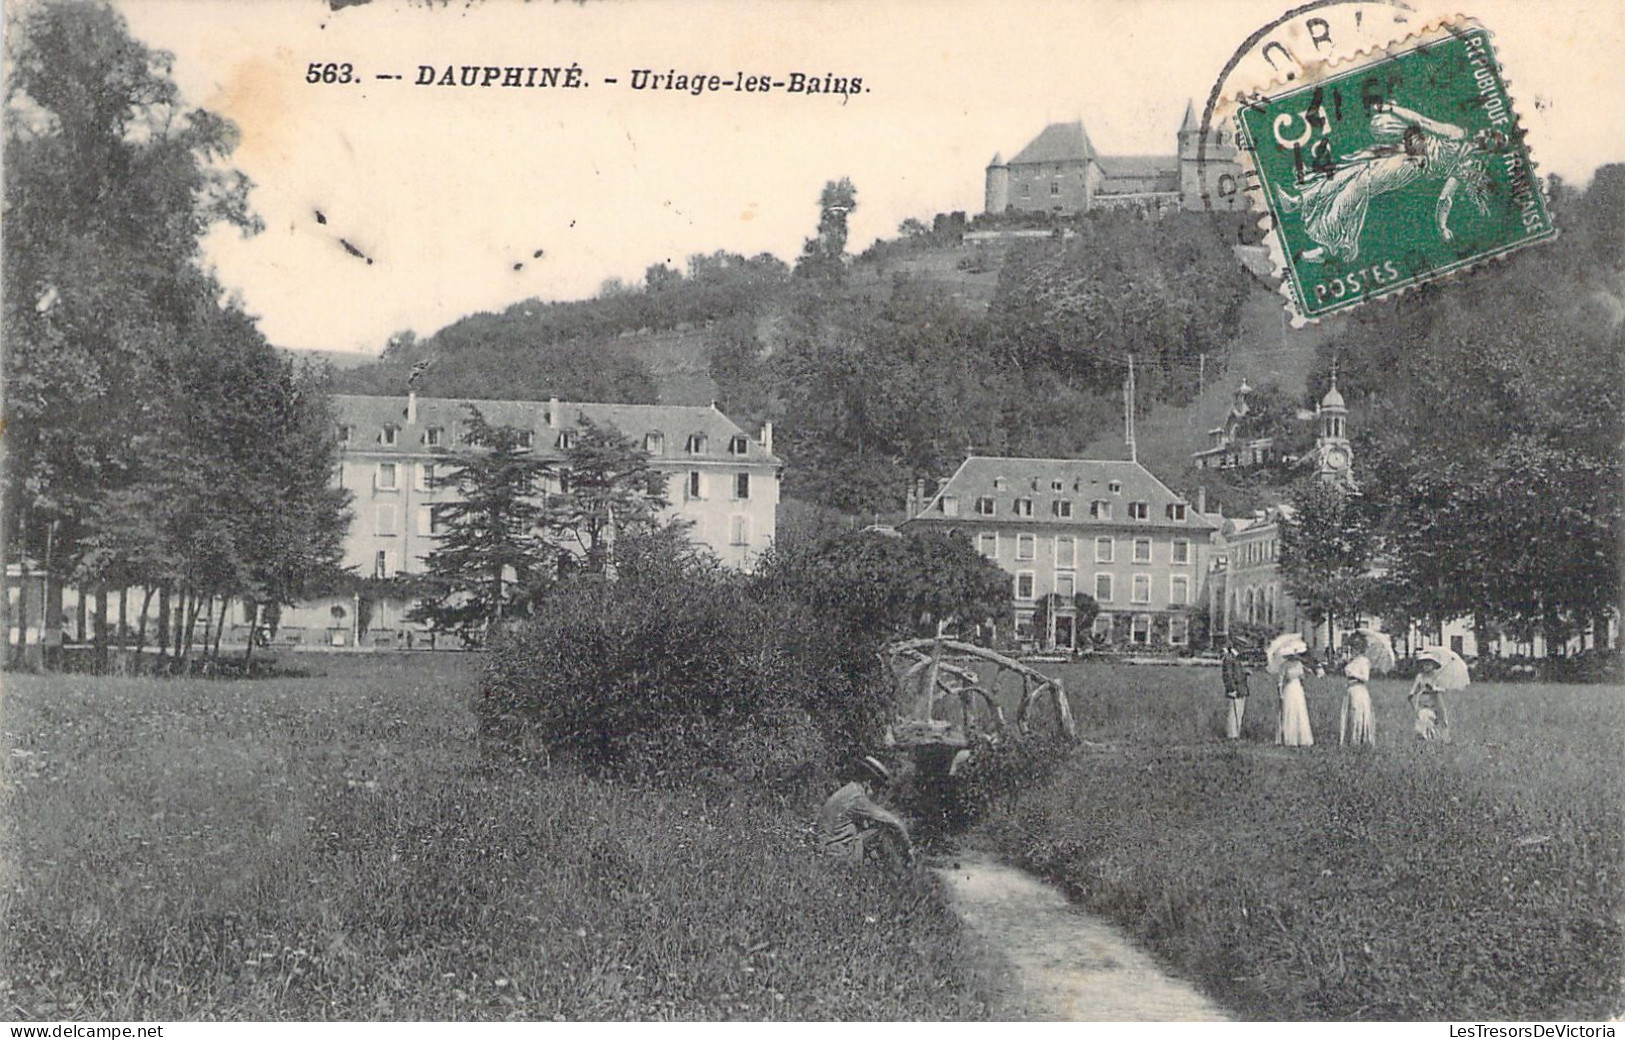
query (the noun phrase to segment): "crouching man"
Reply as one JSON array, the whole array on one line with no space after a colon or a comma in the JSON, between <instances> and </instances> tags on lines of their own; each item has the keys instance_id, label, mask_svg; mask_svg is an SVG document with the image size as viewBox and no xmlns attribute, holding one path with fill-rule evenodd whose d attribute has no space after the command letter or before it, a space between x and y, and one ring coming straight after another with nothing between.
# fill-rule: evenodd
<instances>
[{"instance_id":1,"label":"crouching man","mask_svg":"<svg viewBox=\"0 0 1625 1040\"><path fill-rule=\"evenodd\" d=\"M856 771L855 778L838 789L827 799L820 813L818 828L819 845L824 852L861 862L871 853L885 858L896 852L910 865L915 861L913 848L905 821L874 802L880 789L890 783L891 775L884 765L872 757L865 757Z\"/></svg>"}]
</instances>

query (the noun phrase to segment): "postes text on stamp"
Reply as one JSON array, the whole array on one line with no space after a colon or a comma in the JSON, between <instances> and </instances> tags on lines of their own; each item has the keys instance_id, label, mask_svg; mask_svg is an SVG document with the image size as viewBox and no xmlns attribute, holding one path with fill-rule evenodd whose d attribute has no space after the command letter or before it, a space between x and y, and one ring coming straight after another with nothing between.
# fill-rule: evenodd
<instances>
[{"instance_id":1,"label":"postes text on stamp","mask_svg":"<svg viewBox=\"0 0 1625 1040\"><path fill-rule=\"evenodd\" d=\"M1488 32L1472 23L1455 22L1338 64L1327 63L1279 92L1245 98L1237 115L1239 141L1253 172L1247 179L1256 206L1270 215L1272 247L1290 305L1301 319L1311 320L1442 277L1556 234Z\"/></svg>"}]
</instances>

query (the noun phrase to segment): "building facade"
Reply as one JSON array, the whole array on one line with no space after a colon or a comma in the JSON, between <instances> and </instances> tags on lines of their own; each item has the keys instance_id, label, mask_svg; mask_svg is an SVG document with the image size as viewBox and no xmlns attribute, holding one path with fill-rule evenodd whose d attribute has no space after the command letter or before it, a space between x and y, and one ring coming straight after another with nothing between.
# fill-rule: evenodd
<instances>
[{"instance_id":1,"label":"building facade","mask_svg":"<svg viewBox=\"0 0 1625 1040\"><path fill-rule=\"evenodd\" d=\"M582 419L613 428L644 447L654 468L667 476L665 516L690 522L690 540L711 550L725 565L746 570L774 543L782 461L773 453L771 423L753 438L713 406L634 405L545 401L502 401L406 397L334 395L343 455L334 480L353 494L351 527L346 537L343 566L366 578L389 578L420 573L440 534L437 507L456 498L457 490L434 483L453 467L455 453L465 449L470 406L477 407L489 424L521 429L537 458L561 460ZM428 645L429 633L406 621L410 601L382 599L365 602L353 596L317 600L283 613L278 642L384 646ZM548 477L540 491L558 491L558 477Z\"/></svg>"},{"instance_id":2,"label":"building facade","mask_svg":"<svg viewBox=\"0 0 1625 1040\"><path fill-rule=\"evenodd\" d=\"M1177 210L1240 210L1243 206L1234 141L1224 127L1210 129L1205 139L1193 105L1189 103L1176 137L1176 154L1167 156L1103 156L1093 147L1082 121L1051 124L1007 162L996 154L985 170L984 206L987 213L1042 212L1072 215L1108 208L1133 208L1155 213Z\"/></svg>"},{"instance_id":3,"label":"building facade","mask_svg":"<svg viewBox=\"0 0 1625 1040\"><path fill-rule=\"evenodd\" d=\"M930 496L919 486L911 493L906 526L956 531L970 538L982 554L1010 574L1017 637L1021 642L1072 649L1094 643L1182 648L1191 644L1191 613L1203 605L1215 524L1136 462L1065 459L1031 459L972 456ZM1078 631L1076 594L1092 595L1100 610L1087 631Z\"/></svg>"}]
</instances>

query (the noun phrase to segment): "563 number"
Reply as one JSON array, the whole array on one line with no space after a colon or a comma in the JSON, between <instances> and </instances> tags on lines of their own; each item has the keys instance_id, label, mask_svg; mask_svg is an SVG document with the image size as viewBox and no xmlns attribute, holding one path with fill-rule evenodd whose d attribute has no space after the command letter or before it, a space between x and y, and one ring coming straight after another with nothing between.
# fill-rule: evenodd
<instances>
[{"instance_id":1,"label":"563 number","mask_svg":"<svg viewBox=\"0 0 1625 1040\"><path fill-rule=\"evenodd\" d=\"M356 81L352 63L311 62L307 68L306 82L312 84L346 84Z\"/></svg>"}]
</instances>

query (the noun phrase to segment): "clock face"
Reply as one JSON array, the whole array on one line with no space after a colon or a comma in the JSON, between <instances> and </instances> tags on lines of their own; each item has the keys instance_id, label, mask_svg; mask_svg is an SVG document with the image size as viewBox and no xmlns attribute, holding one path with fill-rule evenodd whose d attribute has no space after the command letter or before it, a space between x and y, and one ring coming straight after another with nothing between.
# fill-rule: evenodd
<instances>
[{"instance_id":1,"label":"clock face","mask_svg":"<svg viewBox=\"0 0 1625 1040\"><path fill-rule=\"evenodd\" d=\"M1329 466L1334 469L1342 469L1346 467L1348 463L1348 456L1346 452L1339 448L1332 448L1326 452L1326 461Z\"/></svg>"}]
</instances>

